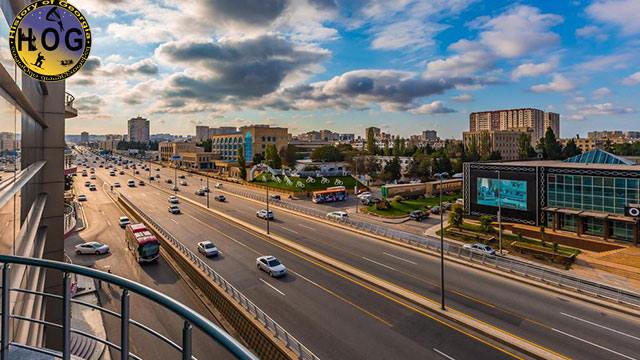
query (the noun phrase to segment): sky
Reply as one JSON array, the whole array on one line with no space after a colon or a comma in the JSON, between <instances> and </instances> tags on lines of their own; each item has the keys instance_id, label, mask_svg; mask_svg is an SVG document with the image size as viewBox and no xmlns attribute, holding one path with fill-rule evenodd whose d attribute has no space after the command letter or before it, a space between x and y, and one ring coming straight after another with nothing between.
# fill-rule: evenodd
<instances>
[{"instance_id":1,"label":"sky","mask_svg":"<svg viewBox=\"0 0 640 360\"><path fill-rule=\"evenodd\" d=\"M522 107L531 107L561 113L561 137L572 137L593 130L640 130L640 0L562 0L558 1L446 0L193 0L169 1L129 0L78 0L73 2L88 18L94 35L91 56L82 70L67 81L67 90L75 95L80 116L66 121L67 134L88 131L93 134L126 133L126 119L140 115L151 120L151 133L195 134L195 125L239 126L257 123L288 127L293 134L321 128L363 136L366 126L380 126L384 132L406 136L435 128L441 137L458 138L467 129L469 112Z\"/></svg>"}]
</instances>

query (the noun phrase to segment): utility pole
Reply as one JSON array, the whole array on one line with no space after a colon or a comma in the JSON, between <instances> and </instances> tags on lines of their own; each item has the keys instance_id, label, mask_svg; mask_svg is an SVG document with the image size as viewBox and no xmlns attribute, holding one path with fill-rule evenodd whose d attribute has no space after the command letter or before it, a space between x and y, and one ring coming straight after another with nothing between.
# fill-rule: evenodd
<instances>
[{"instance_id":1,"label":"utility pole","mask_svg":"<svg viewBox=\"0 0 640 360\"><path fill-rule=\"evenodd\" d=\"M356 206L355 211L356 215L358 212L358 205L359 201L358 194L358 157L356 157L355 160L355 169L356 177L355 175L356 181L356 182L354 190L354 194L356 202Z\"/></svg>"},{"instance_id":2,"label":"utility pole","mask_svg":"<svg viewBox=\"0 0 640 360\"><path fill-rule=\"evenodd\" d=\"M267 183L266 188L266 212L267 210L266 217L266 222L267 234L270 234L270 226L269 221L270 223L269 214L269 187Z\"/></svg>"},{"instance_id":3,"label":"utility pole","mask_svg":"<svg viewBox=\"0 0 640 360\"><path fill-rule=\"evenodd\" d=\"M210 192L209 185L209 178L207 174L206 181L206 200L207 204L206 205L208 209L209 207L209 196Z\"/></svg>"},{"instance_id":4,"label":"utility pole","mask_svg":"<svg viewBox=\"0 0 640 360\"><path fill-rule=\"evenodd\" d=\"M444 269L444 217L443 219L444 210L442 206L443 186L443 180L448 177L448 173L438 173L434 175L439 181L439 193L440 228L440 245L441 285L441 309L446 311L445 304L445 292Z\"/></svg>"},{"instance_id":5,"label":"utility pole","mask_svg":"<svg viewBox=\"0 0 640 360\"><path fill-rule=\"evenodd\" d=\"M500 170L497 170L498 178L498 214L497 218L499 227L499 252L501 256L503 254L502 247L502 232L501 211L501 181Z\"/></svg>"}]
</instances>

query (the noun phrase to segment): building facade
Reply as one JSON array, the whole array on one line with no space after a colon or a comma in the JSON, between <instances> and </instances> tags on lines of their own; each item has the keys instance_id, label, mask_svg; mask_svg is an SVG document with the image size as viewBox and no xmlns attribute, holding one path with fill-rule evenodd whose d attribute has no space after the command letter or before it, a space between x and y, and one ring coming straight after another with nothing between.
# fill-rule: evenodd
<instances>
[{"instance_id":1,"label":"building facade","mask_svg":"<svg viewBox=\"0 0 640 360\"><path fill-rule=\"evenodd\" d=\"M180 154L182 158L179 162L179 166L182 168L201 171L209 171L215 169L215 160L219 157L215 154L210 152L182 152Z\"/></svg>"},{"instance_id":2,"label":"building facade","mask_svg":"<svg viewBox=\"0 0 640 360\"><path fill-rule=\"evenodd\" d=\"M258 154L265 155L267 145L271 144L275 145L278 151L279 151L287 146L289 137L287 128L275 127L271 127L268 125L251 125L242 127L235 132L230 134L226 134L212 135L212 152L218 155L222 161L233 163L237 163L238 159L238 152L241 147L244 152L244 156L247 164L251 163L254 155Z\"/></svg>"},{"instance_id":3,"label":"building facade","mask_svg":"<svg viewBox=\"0 0 640 360\"><path fill-rule=\"evenodd\" d=\"M89 133L85 131L82 131L80 135L80 143L83 144L88 144L89 142Z\"/></svg>"},{"instance_id":4,"label":"building facade","mask_svg":"<svg viewBox=\"0 0 640 360\"><path fill-rule=\"evenodd\" d=\"M207 126L196 126L196 132L194 140L198 142L202 142L208 139L209 137L209 127Z\"/></svg>"},{"instance_id":5,"label":"building facade","mask_svg":"<svg viewBox=\"0 0 640 360\"><path fill-rule=\"evenodd\" d=\"M599 150L593 150L600 153L582 154L582 158L566 161L529 161L494 163L465 163L464 168L464 187L465 213L474 216L488 215L496 217L499 202L502 205L502 221L527 224L575 233L579 236L588 235L604 239L612 239L637 245L640 237L639 223L640 218L625 214L627 207L640 203L640 165L636 165L626 160L618 161L619 157Z\"/></svg>"},{"instance_id":6,"label":"building facade","mask_svg":"<svg viewBox=\"0 0 640 360\"><path fill-rule=\"evenodd\" d=\"M139 117L128 119L128 138L130 142L140 142L145 143L149 142L150 138L150 124L149 120Z\"/></svg>"},{"instance_id":7,"label":"building facade","mask_svg":"<svg viewBox=\"0 0 640 360\"><path fill-rule=\"evenodd\" d=\"M520 109L497 110L493 111L477 112L469 114L469 131L473 132L486 130L490 131L497 130L509 130L527 128L532 131L532 135L531 143L535 146L539 139L543 137L547 128L551 128L558 139L560 136L560 116L556 113L545 112L541 110L530 108L522 108Z\"/></svg>"},{"instance_id":8,"label":"building facade","mask_svg":"<svg viewBox=\"0 0 640 360\"><path fill-rule=\"evenodd\" d=\"M177 155L181 155L184 153L200 153L204 152L204 148L198 147L192 142L173 142L163 141L158 144L158 149L160 161L171 161L172 156Z\"/></svg>"},{"instance_id":9,"label":"building facade","mask_svg":"<svg viewBox=\"0 0 640 360\"><path fill-rule=\"evenodd\" d=\"M489 153L496 151L500 153L503 160L515 160L519 158L519 139L522 133L525 132L531 135L531 131L527 128L521 128L523 129L511 130L475 131L471 132L464 132L463 137L464 145L467 150L474 142L481 156L487 156L490 154L483 154L484 150L481 145L485 142L489 143Z\"/></svg>"}]
</instances>

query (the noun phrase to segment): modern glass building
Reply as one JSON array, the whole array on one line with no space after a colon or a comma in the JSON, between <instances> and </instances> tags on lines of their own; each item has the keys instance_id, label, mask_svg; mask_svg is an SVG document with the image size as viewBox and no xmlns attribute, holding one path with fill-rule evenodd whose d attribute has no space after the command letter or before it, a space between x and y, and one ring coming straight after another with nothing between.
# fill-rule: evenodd
<instances>
[{"instance_id":1,"label":"modern glass building","mask_svg":"<svg viewBox=\"0 0 640 360\"><path fill-rule=\"evenodd\" d=\"M595 150L564 161L528 161L485 163L465 163L465 204L467 215L496 215L498 202L502 202L504 221L547 227L554 230L571 232L580 236L587 235L603 239L612 239L637 245L640 237L639 218L628 215L626 209L640 203L640 166L629 160L600 150ZM513 206L512 196L508 196L508 189L523 188L523 181L527 189L518 191L518 206ZM480 184L497 183L498 177L502 186L502 197L499 190L491 192L488 187ZM487 198L498 199L488 203Z\"/></svg>"}]
</instances>

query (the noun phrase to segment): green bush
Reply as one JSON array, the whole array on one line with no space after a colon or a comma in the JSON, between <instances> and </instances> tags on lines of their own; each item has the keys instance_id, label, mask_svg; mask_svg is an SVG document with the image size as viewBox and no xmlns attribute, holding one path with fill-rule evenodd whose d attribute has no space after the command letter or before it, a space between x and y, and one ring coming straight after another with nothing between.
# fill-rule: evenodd
<instances>
[{"instance_id":1,"label":"green bush","mask_svg":"<svg viewBox=\"0 0 640 360\"><path fill-rule=\"evenodd\" d=\"M493 221L491 216L487 215L486 215L479 217L479 220L482 232L487 233L493 233L494 229L492 225Z\"/></svg>"},{"instance_id":2,"label":"green bush","mask_svg":"<svg viewBox=\"0 0 640 360\"><path fill-rule=\"evenodd\" d=\"M393 197L393 201L399 203L403 203L401 202L405 199L402 197L403 196L397 195Z\"/></svg>"}]
</instances>

